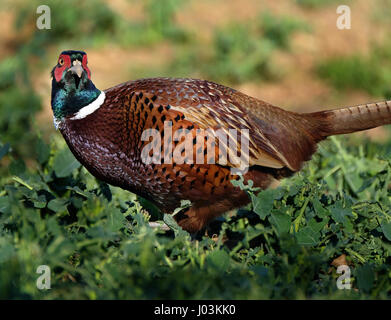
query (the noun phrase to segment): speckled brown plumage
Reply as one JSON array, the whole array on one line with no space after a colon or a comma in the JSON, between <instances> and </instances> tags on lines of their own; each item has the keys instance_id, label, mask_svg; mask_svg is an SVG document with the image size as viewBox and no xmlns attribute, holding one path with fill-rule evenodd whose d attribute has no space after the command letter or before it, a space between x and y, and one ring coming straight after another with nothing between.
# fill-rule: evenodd
<instances>
[{"instance_id":1,"label":"speckled brown plumage","mask_svg":"<svg viewBox=\"0 0 391 320\"><path fill-rule=\"evenodd\" d=\"M68 119L60 126L60 130L72 151L80 162L97 178L136 193L154 202L165 212L171 212L180 205L180 200L185 199L192 201L195 205L187 212L188 218L182 219L179 223L188 230L194 232L201 228L207 221L233 207L241 206L248 201L246 194L234 188L230 181L239 177L230 174L230 168L217 165L207 165L206 153L204 164L144 164L141 160L141 151L148 142L141 142L141 135L144 129L154 128L163 133L164 121L173 121L173 132L180 128L195 129L208 127L208 123L213 123L213 127L218 127L221 120L208 119L203 109L212 107L225 98L229 104L234 90L204 81L183 79L147 79L127 83L107 90L105 104L94 113L85 118L77 121ZM256 179L263 187L267 187L272 177L261 172L249 172L245 178ZM186 107L195 112L191 117ZM199 152L194 144L194 156ZM236 128L242 122L231 125ZM234 110L239 117L240 111ZM203 121L195 121L198 117Z\"/></svg>"},{"instance_id":2,"label":"speckled brown plumage","mask_svg":"<svg viewBox=\"0 0 391 320\"><path fill-rule=\"evenodd\" d=\"M307 114L302 114L286 111L227 87L203 80L159 78L130 81L101 92L92 82L86 52L69 50L61 53L56 66L52 69L52 106L55 124L60 130L75 157L98 179L133 192L152 201L165 212L170 213L179 206L182 200L191 200L192 206L176 216L178 223L191 233L199 230L215 217L231 209L239 207L249 202L247 194L232 184L231 180L240 178L233 170L238 167L236 159L246 159L248 169L243 175L245 181L252 180L255 187L267 188L277 179L288 177L300 169L316 150L316 143L330 135L347 133L391 123L391 103L387 101ZM223 140L211 140L197 132L212 129L232 138L233 144ZM161 146L157 141L142 135L153 128L163 142ZM145 161L146 154L155 159L160 154L164 160L156 163ZM175 158L173 162L166 162L166 156L170 159L171 149L164 147L172 143ZM165 130L166 122L172 124L171 132ZM182 130L183 134L179 140L175 135ZM235 157L228 156L225 163L224 152ZM244 152L248 141L248 154ZM236 154L235 145L240 152Z\"/></svg>"}]
</instances>

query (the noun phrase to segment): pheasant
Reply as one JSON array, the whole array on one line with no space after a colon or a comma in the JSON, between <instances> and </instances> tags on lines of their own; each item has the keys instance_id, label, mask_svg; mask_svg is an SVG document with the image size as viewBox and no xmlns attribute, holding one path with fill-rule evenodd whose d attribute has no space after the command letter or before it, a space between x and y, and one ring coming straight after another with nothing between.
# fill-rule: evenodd
<instances>
[{"instance_id":1,"label":"pheasant","mask_svg":"<svg viewBox=\"0 0 391 320\"><path fill-rule=\"evenodd\" d=\"M246 192L233 185L231 181L243 178L245 182L252 180L255 187L266 189L276 180L290 176L297 172L316 150L317 143L329 136L364 130L391 123L391 101L386 101L311 113L300 113L290 112L225 86L204 80L163 78L142 79L123 83L103 91L97 89L91 80L91 73L87 65L87 56L85 52L68 50L61 53L52 72L52 85L51 102L55 125L60 131L73 154L96 178L139 195L153 202L165 213L171 213L181 204L181 200L190 200L191 206L174 217L182 228L192 233L199 231L214 218L229 210L243 206L250 201ZM225 134L228 139L211 139L208 130Z\"/></svg>"}]
</instances>

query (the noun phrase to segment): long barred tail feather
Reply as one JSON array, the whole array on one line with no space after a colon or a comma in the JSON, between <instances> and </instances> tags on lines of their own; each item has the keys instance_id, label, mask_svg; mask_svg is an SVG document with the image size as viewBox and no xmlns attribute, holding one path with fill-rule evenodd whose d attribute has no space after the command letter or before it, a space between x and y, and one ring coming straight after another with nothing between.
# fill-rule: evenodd
<instances>
[{"instance_id":1,"label":"long barred tail feather","mask_svg":"<svg viewBox=\"0 0 391 320\"><path fill-rule=\"evenodd\" d=\"M383 101L381 102L371 103L336 109L304 114L304 116L316 121L317 125L312 128L317 132L314 132L322 138L326 138L327 136L350 133L358 131L365 130L388 124L391 124L391 101Z\"/></svg>"}]
</instances>

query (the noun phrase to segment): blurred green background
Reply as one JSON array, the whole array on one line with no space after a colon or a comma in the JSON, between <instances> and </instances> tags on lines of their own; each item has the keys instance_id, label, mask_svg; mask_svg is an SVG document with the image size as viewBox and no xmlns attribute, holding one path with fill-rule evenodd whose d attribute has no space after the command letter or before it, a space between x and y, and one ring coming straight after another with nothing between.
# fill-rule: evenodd
<instances>
[{"instance_id":1,"label":"blurred green background","mask_svg":"<svg viewBox=\"0 0 391 320\"><path fill-rule=\"evenodd\" d=\"M51 9L51 30L38 30L36 25L38 1L20 1L1 1L0 16L3 25L0 37L0 144L10 143L15 156L31 158L38 131L45 139L54 133L50 103L50 71L61 51L67 49L80 49L87 52L94 82L101 90L132 79L157 76L204 78L232 86L248 94L291 110L306 111L383 99L391 94L391 47L389 36L390 19L387 14L391 8L391 1L379 0L370 2L363 0L348 1L352 15L352 30L337 30L336 25L338 1L312 0L270 1L254 0L233 1L209 0L154 0L136 1L130 0L50 1L46 3ZM382 129L373 131L381 137Z\"/></svg>"},{"instance_id":2,"label":"blurred green background","mask_svg":"<svg viewBox=\"0 0 391 320\"><path fill-rule=\"evenodd\" d=\"M328 269L334 258L345 255L349 262L359 267L356 273L360 294L347 297L390 297L391 214L388 209L367 209L365 218L357 218L353 204L374 199L389 208L389 162L377 158L389 158L391 147L387 128L378 128L353 135L347 147L336 140L330 149L325 148L296 182L300 187L291 186L285 200L274 193L266 206L284 212L280 222L277 218L251 223L244 214L226 221L218 239L205 238L200 242L193 242L178 230L167 236L151 229L146 223L153 213L145 202L128 193L97 182L72 158L59 133L54 130L50 102L50 72L60 52L69 49L87 51L93 82L101 90L132 79L160 76L202 78L215 81L289 110L306 112L391 98L391 16L391 0L351 0L343 2L351 7L351 30L339 30L336 26L338 0L143 0L91 0L45 1L51 10L51 30L40 30L36 28L37 8L42 1L4 0L0 2L0 201L0 298L270 298L345 297L334 288L335 270L331 278ZM35 268L38 263L53 265L55 288L47 294L35 288ZM320 206L305 199L310 196L321 199L324 206L333 205L328 213L318 210ZM284 234L302 231L297 243ZM277 202L286 200L289 210L282 209ZM335 224L323 224L328 214ZM326 184L315 185L324 178ZM303 269L294 268L297 262Z\"/></svg>"}]
</instances>

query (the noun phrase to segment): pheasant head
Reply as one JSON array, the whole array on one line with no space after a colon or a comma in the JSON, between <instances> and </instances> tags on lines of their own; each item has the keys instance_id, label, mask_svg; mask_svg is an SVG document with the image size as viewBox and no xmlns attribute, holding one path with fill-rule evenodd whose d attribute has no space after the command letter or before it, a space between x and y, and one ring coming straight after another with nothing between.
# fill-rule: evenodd
<instances>
[{"instance_id":1,"label":"pheasant head","mask_svg":"<svg viewBox=\"0 0 391 320\"><path fill-rule=\"evenodd\" d=\"M52 86L51 103L54 116L54 120L56 127L66 118L77 116L78 112L98 99L102 92L98 89L95 86L91 80L91 73L87 65L87 56L85 52L81 51L63 51L58 58L56 66L52 70Z\"/></svg>"}]
</instances>

